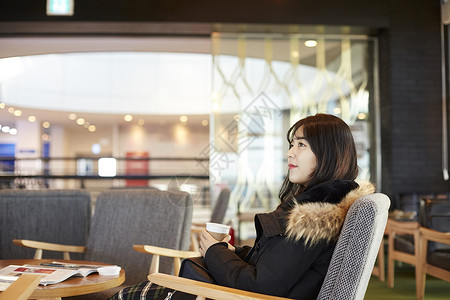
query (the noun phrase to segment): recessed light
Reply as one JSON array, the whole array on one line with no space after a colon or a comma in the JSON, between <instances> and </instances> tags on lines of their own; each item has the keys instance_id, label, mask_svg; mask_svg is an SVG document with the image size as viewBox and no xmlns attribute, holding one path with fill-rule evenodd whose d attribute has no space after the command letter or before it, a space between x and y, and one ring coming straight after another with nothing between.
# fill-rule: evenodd
<instances>
[{"instance_id":1,"label":"recessed light","mask_svg":"<svg viewBox=\"0 0 450 300\"><path fill-rule=\"evenodd\" d=\"M307 47L316 47L317 45L317 41L313 40L308 40L304 42L304 45Z\"/></svg>"}]
</instances>

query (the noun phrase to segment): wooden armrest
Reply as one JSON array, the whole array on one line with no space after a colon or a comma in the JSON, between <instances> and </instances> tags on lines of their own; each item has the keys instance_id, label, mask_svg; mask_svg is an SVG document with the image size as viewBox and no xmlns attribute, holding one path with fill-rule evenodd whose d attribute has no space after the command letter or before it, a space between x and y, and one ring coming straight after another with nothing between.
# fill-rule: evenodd
<instances>
[{"instance_id":1,"label":"wooden armrest","mask_svg":"<svg viewBox=\"0 0 450 300\"><path fill-rule=\"evenodd\" d=\"M389 219L387 224L386 231L389 233L393 232L397 234L409 234L414 235L414 233L418 231L419 227L420 227L418 222L403 222L390 219Z\"/></svg>"},{"instance_id":2,"label":"wooden armrest","mask_svg":"<svg viewBox=\"0 0 450 300\"><path fill-rule=\"evenodd\" d=\"M430 240L436 242L445 244L450 245L450 232L441 232L431 229L423 227L420 227L420 232L425 240Z\"/></svg>"},{"instance_id":3,"label":"wooden armrest","mask_svg":"<svg viewBox=\"0 0 450 300\"><path fill-rule=\"evenodd\" d=\"M261 300L265 299L270 300L284 300L289 298L284 298L255 293L236 289L212 284L197 281L170 275L158 273L148 275L148 279L152 282L169 288L203 297L200 299L208 298L222 300L238 299L243 300L250 300L252 299Z\"/></svg>"},{"instance_id":4,"label":"wooden armrest","mask_svg":"<svg viewBox=\"0 0 450 300\"><path fill-rule=\"evenodd\" d=\"M202 233L203 228L205 228L205 226L201 227L202 226L198 227L196 226L191 226L191 233L200 234Z\"/></svg>"},{"instance_id":5,"label":"wooden armrest","mask_svg":"<svg viewBox=\"0 0 450 300\"><path fill-rule=\"evenodd\" d=\"M29 298L39 284L41 277L40 275L26 274L22 274L19 278L8 287L4 292L0 293L0 300L8 300L12 299L19 300L24 300Z\"/></svg>"},{"instance_id":6,"label":"wooden armrest","mask_svg":"<svg viewBox=\"0 0 450 300\"><path fill-rule=\"evenodd\" d=\"M195 251L185 251L177 250L166 248L147 245L133 245L133 247L136 251L144 253L169 257L187 258L198 257L202 255L199 252Z\"/></svg>"},{"instance_id":7,"label":"wooden armrest","mask_svg":"<svg viewBox=\"0 0 450 300\"><path fill-rule=\"evenodd\" d=\"M191 245L190 246L190 250L199 252L199 244L200 236L202 232L203 228L205 228L205 226L197 226L193 225L192 227L191 225L190 237L190 241Z\"/></svg>"},{"instance_id":8,"label":"wooden armrest","mask_svg":"<svg viewBox=\"0 0 450 300\"><path fill-rule=\"evenodd\" d=\"M64 260L70 260L70 252L75 253L83 253L87 250L85 246L64 245L60 244L43 242L29 240L13 239L13 243L20 246L37 249L35 254L34 259L41 259L43 250L64 252Z\"/></svg>"},{"instance_id":9,"label":"wooden armrest","mask_svg":"<svg viewBox=\"0 0 450 300\"><path fill-rule=\"evenodd\" d=\"M147 245L133 245L133 247L136 251L153 255L149 271L149 274L155 273L159 272L159 260L160 256L172 257L174 260L174 274L178 276L181 264L181 258L186 258L199 257L201 256L200 252L194 251L185 251L177 250L166 248Z\"/></svg>"}]
</instances>

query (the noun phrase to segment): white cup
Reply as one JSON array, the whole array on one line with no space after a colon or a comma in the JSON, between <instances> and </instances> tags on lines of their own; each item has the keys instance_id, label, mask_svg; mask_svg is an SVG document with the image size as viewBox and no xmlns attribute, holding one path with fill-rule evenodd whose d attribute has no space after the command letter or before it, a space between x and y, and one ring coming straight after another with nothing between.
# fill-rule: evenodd
<instances>
[{"instance_id":1,"label":"white cup","mask_svg":"<svg viewBox=\"0 0 450 300\"><path fill-rule=\"evenodd\" d=\"M207 222L206 225L206 229L216 240L221 241L228 235L230 230L230 226L222 224L216 223Z\"/></svg>"},{"instance_id":2,"label":"white cup","mask_svg":"<svg viewBox=\"0 0 450 300\"><path fill-rule=\"evenodd\" d=\"M121 267L117 266L104 266L106 267L101 267L97 268L99 275L106 276L112 276L119 275L120 273Z\"/></svg>"}]
</instances>

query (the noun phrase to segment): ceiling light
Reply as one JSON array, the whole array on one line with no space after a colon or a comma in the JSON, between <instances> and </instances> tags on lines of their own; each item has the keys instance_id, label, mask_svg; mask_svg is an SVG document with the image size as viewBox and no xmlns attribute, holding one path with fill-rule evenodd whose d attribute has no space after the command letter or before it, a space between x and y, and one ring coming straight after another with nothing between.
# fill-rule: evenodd
<instances>
[{"instance_id":1,"label":"ceiling light","mask_svg":"<svg viewBox=\"0 0 450 300\"><path fill-rule=\"evenodd\" d=\"M9 132L10 127L8 126L3 126L1 129L2 132L7 133Z\"/></svg>"},{"instance_id":2,"label":"ceiling light","mask_svg":"<svg viewBox=\"0 0 450 300\"><path fill-rule=\"evenodd\" d=\"M69 16L73 16L74 14L74 0L47 0L46 13L48 15L56 15Z\"/></svg>"},{"instance_id":3,"label":"ceiling light","mask_svg":"<svg viewBox=\"0 0 450 300\"><path fill-rule=\"evenodd\" d=\"M132 121L133 117L133 116L128 114L124 116L124 120L127 122L128 122Z\"/></svg>"},{"instance_id":4,"label":"ceiling light","mask_svg":"<svg viewBox=\"0 0 450 300\"><path fill-rule=\"evenodd\" d=\"M205 119L201 121L202 126L206 127L206 125L207 127L209 123L208 120Z\"/></svg>"},{"instance_id":5,"label":"ceiling light","mask_svg":"<svg viewBox=\"0 0 450 300\"><path fill-rule=\"evenodd\" d=\"M9 107L8 110L9 113L14 113L14 109L15 111L14 107Z\"/></svg>"},{"instance_id":6,"label":"ceiling light","mask_svg":"<svg viewBox=\"0 0 450 300\"><path fill-rule=\"evenodd\" d=\"M50 122L46 121L42 123L42 127L45 128L49 128L51 126Z\"/></svg>"},{"instance_id":7,"label":"ceiling light","mask_svg":"<svg viewBox=\"0 0 450 300\"><path fill-rule=\"evenodd\" d=\"M179 122L186 123L188 121L188 117L184 115L182 116L180 116L179 120L181 121Z\"/></svg>"},{"instance_id":8,"label":"ceiling light","mask_svg":"<svg viewBox=\"0 0 450 300\"><path fill-rule=\"evenodd\" d=\"M366 118L366 114L364 113L359 113L358 115L358 119L363 120Z\"/></svg>"},{"instance_id":9,"label":"ceiling light","mask_svg":"<svg viewBox=\"0 0 450 300\"><path fill-rule=\"evenodd\" d=\"M68 118L71 120L75 120L77 117L77 115L73 113L69 114Z\"/></svg>"},{"instance_id":10,"label":"ceiling light","mask_svg":"<svg viewBox=\"0 0 450 300\"><path fill-rule=\"evenodd\" d=\"M145 123L146 122L142 119L139 119L138 121L138 125L143 126Z\"/></svg>"},{"instance_id":11,"label":"ceiling light","mask_svg":"<svg viewBox=\"0 0 450 300\"><path fill-rule=\"evenodd\" d=\"M76 121L77 124L79 125L83 125L85 122L84 118L78 118Z\"/></svg>"},{"instance_id":12,"label":"ceiling light","mask_svg":"<svg viewBox=\"0 0 450 300\"><path fill-rule=\"evenodd\" d=\"M304 45L307 47L316 47L317 45L317 41L313 40L308 40L304 42Z\"/></svg>"},{"instance_id":13,"label":"ceiling light","mask_svg":"<svg viewBox=\"0 0 450 300\"><path fill-rule=\"evenodd\" d=\"M5 107L5 103L1 102L3 103L0 103L0 109L4 109Z\"/></svg>"},{"instance_id":14,"label":"ceiling light","mask_svg":"<svg viewBox=\"0 0 450 300\"><path fill-rule=\"evenodd\" d=\"M92 132L96 131L96 126L94 125L90 125L88 128L89 131Z\"/></svg>"},{"instance_id":15,"label":"ceiling light","mask_svg":"<svg viewBox=\"0 0 450 300\"><path fill-rule=\"evenodd\" d=\"M101 148L100 144L95 143L95 144L92 145L91 150L93 154L99 154L101 152Z\"/></svg>"},{"instance_id":16,"label":"ceiling light","mask_svg":"<svg viewBox=\"0 0 450 300\"><path fill-rule=\"evenodd\" d=\"M16 135L17 133L17 129L16 128L12 128L9 130L9 134L12 135Z\"/></svg>"},{"instance_id":17,"label":"ceiling light","mask_svg":"<svg viewBox=\"0 0 450 300\"><path fill-rule=\"evenodd\" d=\"M32 115L28 117L28 121L32 123L36 121L36 117Z\"/></svg>"},{"instance_id":18,"label":"ceiling light","mask_svg":"<svg viewBox=\"0 0 450 300\"><path fill-rule=\"evenodd\" d=\"M20 110L15 110L13 113L14 115L18 117L22 115L22 111Z\"/></svg>"}]
</instances>

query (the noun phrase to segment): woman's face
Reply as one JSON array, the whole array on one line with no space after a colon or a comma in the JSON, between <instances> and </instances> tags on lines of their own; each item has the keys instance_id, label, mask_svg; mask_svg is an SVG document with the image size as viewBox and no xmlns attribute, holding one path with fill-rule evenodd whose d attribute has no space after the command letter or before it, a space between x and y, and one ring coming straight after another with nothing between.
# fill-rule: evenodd
<instances>
[{"instance_id":1,"label":"woman's face","mask_svg":"<svg viewBox=\"0 0 450 300\"><path fill-rule=\"evenodd\" d=\"M317 165L317 159L315 155L312 151L309 143L304 137L303 132L303 128L301 127L296 130L294 137L290 146L290 150L287 152L289 168L289 180L293 183L304 185L306 185L309 180L312 173L315 169Z\"/></svg>"}]
</instances>

